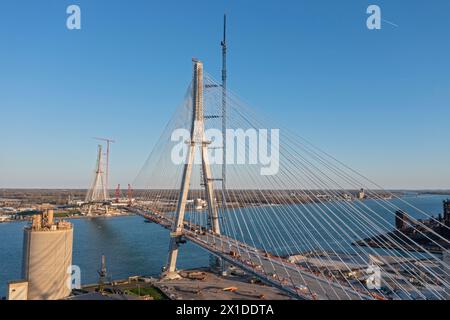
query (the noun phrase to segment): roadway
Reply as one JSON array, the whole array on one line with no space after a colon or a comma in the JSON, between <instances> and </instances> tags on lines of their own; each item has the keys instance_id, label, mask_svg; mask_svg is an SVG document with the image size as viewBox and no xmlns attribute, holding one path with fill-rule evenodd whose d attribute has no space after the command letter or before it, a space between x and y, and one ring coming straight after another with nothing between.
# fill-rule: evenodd
<instances>
[{"instance_id":1,"label":"roadway","mask_svg":"<svg viewBox=\"0 0 450 320\"><path fill-rule=\"evenodd\" d=\"M273 286L283 291L292 297L299 299L310 300L351 300L374 299L365 293L357 291L343 283L320 277L307 270L282 258L269 255L262 251L247 244L223 235L215 235L208 231L197 226L185 223L183 234L184 238L194 243L227 262L240 268L248 273L253 275L264 282ZM167 218L164 214L152 212L141 208L133 207L130 210L170 230L172 226L172 220Z\"/></svg>"}]
</instances>

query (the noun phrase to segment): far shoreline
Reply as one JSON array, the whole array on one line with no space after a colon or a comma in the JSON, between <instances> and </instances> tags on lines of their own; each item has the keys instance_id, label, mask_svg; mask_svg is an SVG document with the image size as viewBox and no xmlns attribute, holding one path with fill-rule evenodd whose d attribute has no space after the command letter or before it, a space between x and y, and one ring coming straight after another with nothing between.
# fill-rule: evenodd
<instances>
[{"instance_id":1,"label":"far shoreline","mask_svg":"<svg viewBox=\"0 0 450 320\"><path fill-rule=\"evenodd\" d=\"M66 217L55 217L55 219L63 220L67 220L67 221L71 220L88 219L97 219L101 218L105 219L108 218L112 218L127 217L136 216L136 214L132 213L125 213L121 214L116 214L107 216L105 215L92 215L94 216L81 215ZM20 222L24 223L28 223L31 219L15 219L13 220L8 220L0 222L0 225L5 224L16 223L20 223Z\"/></svg>"}]
</instances>

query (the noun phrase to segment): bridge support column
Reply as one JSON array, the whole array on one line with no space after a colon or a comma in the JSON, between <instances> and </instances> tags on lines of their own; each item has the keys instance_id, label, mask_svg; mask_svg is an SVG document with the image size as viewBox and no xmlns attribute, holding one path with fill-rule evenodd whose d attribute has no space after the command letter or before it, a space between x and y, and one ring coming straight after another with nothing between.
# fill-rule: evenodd
<instances>
[{"instance_id":1,"label":"bridge support column","mask_svg":"<svg viewBox=\"0 0 450 320\"><path fill-rule=\"evenodd\" d=\"M190 180L192 172L192 165L194 160L195 152L195 144L191 142L188 153L187 162L184 167L181 189L178 201L177 208L177 212L175 221L172 227L172 231L170 235L170 243L168 260L167 265L167 270L169 278L174 276L169 275L176 272L176 264L179 244L179 240L182 234L185 211L186 202L189 189Z\"/></svg>"},{"instance_id":2,"label":"bridge support column","mask_svg":"<svg viewBox=\"0 0 450 320\"><path fill-rule=\"evenodd\" d=\"M176 268L176 264L179 246L184 227L184 220L186 203L189 190L195 153L197 145L201 148L202 167L208 207L208 213L211 224L212 233L220 234L218 211L215 203L213 181L208 156L208 147L209 143L206 139L204 133L203 95L203 65L201 62L194 60L193 91L193 115L189 145L188 155L184 167L175 220L172 229L169 249L169 253L165 275L168 279L177 277Z\"/></svg>"}]
</instances>

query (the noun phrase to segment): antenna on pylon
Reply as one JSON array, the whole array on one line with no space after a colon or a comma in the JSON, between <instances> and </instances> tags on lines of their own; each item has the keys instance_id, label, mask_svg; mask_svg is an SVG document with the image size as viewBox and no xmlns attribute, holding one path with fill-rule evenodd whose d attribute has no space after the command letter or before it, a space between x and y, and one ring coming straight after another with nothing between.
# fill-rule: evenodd
<instances>
[{"instance_id":1,"label":"antenna on pylon","mask_svg":"<svg viewBox=\"0 0 450 320\"><path fill-rule=\"evenodd\" d=\"M226 161L227 157L226 153L227 145L226 137L227 115L227 99L226 95L227 85L227 45L226 41L227 21L227 17L224 13L223 28L223 40L221 41L222 53L222 144L223 150L222 157L223 155L222 164L222 205L225 211L226 205Z\"/></svg>"}]
</instances>

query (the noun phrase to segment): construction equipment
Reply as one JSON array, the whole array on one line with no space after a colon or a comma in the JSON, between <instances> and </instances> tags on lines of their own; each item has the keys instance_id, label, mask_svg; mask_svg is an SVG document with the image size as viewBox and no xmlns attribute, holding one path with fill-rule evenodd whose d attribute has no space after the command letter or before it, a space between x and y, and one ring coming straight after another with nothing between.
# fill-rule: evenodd
<instances>
[{"instance_id":1,"label":"construction equipment","mask_svg":"<svg viewBox=\"0 0 450 320\"><path fill-rule=\"evenodd\" d=\"M106 264L106 260L104 255L102 255L101 260L101 267L99 271L98 269L99 279L99 283L98 290L99 292L103 292L107 276Z\"/></svg>"}]
</instances>

